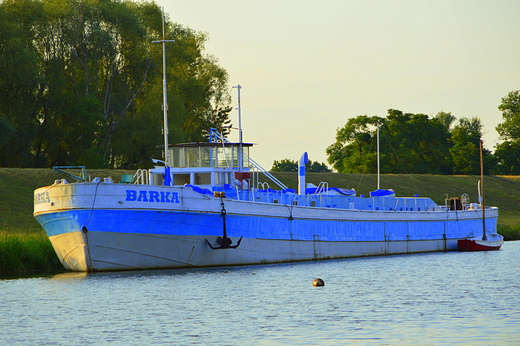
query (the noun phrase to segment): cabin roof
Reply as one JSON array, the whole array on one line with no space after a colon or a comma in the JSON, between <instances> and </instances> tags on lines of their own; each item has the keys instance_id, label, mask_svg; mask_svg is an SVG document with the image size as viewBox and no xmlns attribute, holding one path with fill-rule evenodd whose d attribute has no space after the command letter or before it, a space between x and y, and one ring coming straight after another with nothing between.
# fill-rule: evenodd
<instances>
[{"instance_id":1,"label":"cabin roof","mask_svg":"<svg viewBox=\"0 0 520 346\"><path fill-rule=\"evenodd\" d=\"M185 143L169 144L168 146L169 148L180 147L236 147L240 146L240 144L244 147L251 147L255 144L249 143L222 143L218 142L214 143L206 142L193 142L191 143ZM160 145L156 147L159 148L164 148L164 145Z\"/></svg>"}]
</instances>

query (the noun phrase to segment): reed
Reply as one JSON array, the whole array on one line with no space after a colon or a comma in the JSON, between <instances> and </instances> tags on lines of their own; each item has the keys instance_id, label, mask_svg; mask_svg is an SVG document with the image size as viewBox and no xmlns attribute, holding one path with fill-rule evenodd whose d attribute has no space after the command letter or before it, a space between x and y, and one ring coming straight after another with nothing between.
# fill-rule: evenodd
<instances>
[{"instance_id":1,"label":"reed","mask_svg":"<svg viewBox=\"0 0 520 346\"><path fill-rule=\"evenodd\" d=\"M0 274L4 274L14 272L19 272L45 270L63 268L57 257L51 244L47 236L41 233L9 233L4 231L0 233Z\"/></svg>"}]
</instances>

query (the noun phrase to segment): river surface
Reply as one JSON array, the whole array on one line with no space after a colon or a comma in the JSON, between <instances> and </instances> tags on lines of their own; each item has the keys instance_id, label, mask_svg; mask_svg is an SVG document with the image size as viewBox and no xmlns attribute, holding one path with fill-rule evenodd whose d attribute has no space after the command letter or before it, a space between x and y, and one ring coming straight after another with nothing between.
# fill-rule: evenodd
<instances>
[{"instance_id":1,"label":"river surface","mask_svg":"<svg viewBox=\"0 0 520 346\"><path fill-rule=\"evenodd\" d=\"M505 243L501 251L468 253L458 252L403 255L286 264L186 270L166 270L86 274L82 273L65 273L40 277L0 279L0 345L346 345L520 345L520 241ZM312 281L321 277L325 282L325 287L313 287Z\"/></svg>"}]
</instances>

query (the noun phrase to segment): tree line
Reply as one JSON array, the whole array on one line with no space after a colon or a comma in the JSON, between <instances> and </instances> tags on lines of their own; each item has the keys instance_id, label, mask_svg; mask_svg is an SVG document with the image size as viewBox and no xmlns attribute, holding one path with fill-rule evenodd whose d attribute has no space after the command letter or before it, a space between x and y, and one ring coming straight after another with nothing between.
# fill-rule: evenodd
<instances>
[{"instance_id":1,"label":"tree line","mask_svg":"<svg viewBox=\"0 0 520 346\"><path fill-rule=\"evenodd\" d=\"M272 172L298 172L298 167L299 165L298 160L283 159L279 161L275 160L271 169ZM307 172L333 172L325 163L320 163L316 161L309 160L305 165Z\"/></svg>"},{"instance_id":2,"label":"tree line","mask_svg":"<svg viewBox=\"0 0 520 346\"><path fill-rule=\"evenodd\" d=\"M423 114L405 113L399 110L389 109L386 117L362 115L349 119L345 125L337 130L335 142L326 149L328 161L336 171L344 173L377 173L376 145L377 127L380 133L380 157L381 173L451 174L480 174L480 154L479 145L482 139L483 125L478 117L458 119L449 112L440 112L433 117ZM503 98L498 108L502 112L503 122L496 127L503 142L497 145L493 153L489 149L483 148L484 174L520 174L520 90L511 92Z\"/></svg>"},{"instance_id":3,"label":"tree line","mask_svg":"<svg viewBox=\"0 0 520 346\"><path fill-rule=\"evenodd\" d=\"M232 108L228 85L228 75L215 58L204 51L207 35L176 23L165 17L163 37L163 13L154 1L80 0L3 0L0 4L0 167L46 167L56 165L86 165L93 168L144 168L150 166L150 158L162 156L162 149L156 147L162 143L162 46L151 42L163 39L176 40L167 46L167 66L170 142L206 141L208 128L222 128L225 135L230 126L229 113ZM432 117L390 109L386 117L364 115L349 119L345 125L337 130L335 142L326 149L329 164L338 172L371 173L376 172L375 127L380 127L381 171L392 173L478 174L478 146L484 130L478 117L457 119L451 113L441 112ZM499 106L504 120L496 129L504 141L496 146L494 152L484 149L485 168L488 174L520 174L520 91L511 91ZM283 160L274 163L273 170L295 170L297 161ZM315 162L307 168L314 171L328 171L328 166Z\"/></svg>"},{"instance_id":4,"label":"tree line","mask_svg":"<svg viewBox=\"0 0 520 346\"><path fill-rule=\"evenodd\" d=\"M3 0L0 4L0 167L46 167L54 165L86 165L97 168L132 168L149 166L151 157L161 157L163 151L156 146L162 143L162 46L151 41L163 39L163 13L154 1L80 0ZM207 35L173 22L167 16L164 25L164 38L176 41L167 45L167 66L170 136L170 143L205 140L208 128L229 125L230 101L227 72L217 64L217 59L203 51Z\"/></svg>"}]
</instances>

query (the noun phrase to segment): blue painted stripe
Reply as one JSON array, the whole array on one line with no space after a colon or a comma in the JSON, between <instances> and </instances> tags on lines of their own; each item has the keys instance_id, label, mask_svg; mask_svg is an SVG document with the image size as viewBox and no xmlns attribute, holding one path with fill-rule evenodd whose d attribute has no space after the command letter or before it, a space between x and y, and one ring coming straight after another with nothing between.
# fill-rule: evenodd
<instances>
[{"instance_id":1,"label":"blue painted stripe","mask_svg":"<svg viewBox=\"0 0 520 346\"><path fill-rule=\"evenodd\" d=\"M258 239L344 241L424 240L464 238L471 233L478 235L482 227L482 220L406 222L400 221L372 222L368 221L350 221L295 219L236 215L228 214L226 218L227 232L228 236ZM82 226L86 226L90 231L167 235L193 235L216 236L222 235L223 222L221 214L163 211L121 210L94 210L93 212L84 210L73 210L41 215L36 217L49 236L80 231ZM487 219L487 228L496 229L496 219Z\"/></svg>"}]
</instances>

